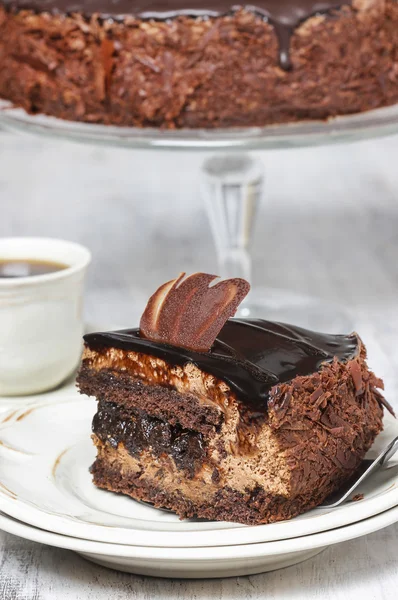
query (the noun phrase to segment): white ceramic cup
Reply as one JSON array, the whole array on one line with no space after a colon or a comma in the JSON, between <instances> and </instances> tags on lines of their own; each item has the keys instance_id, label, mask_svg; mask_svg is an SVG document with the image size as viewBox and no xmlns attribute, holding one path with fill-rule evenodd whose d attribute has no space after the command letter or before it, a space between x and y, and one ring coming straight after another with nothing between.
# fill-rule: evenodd
<instances>
[{"instance_id":1,"label":"white ceramic cup","mask_svg":"<svg viewBox=\"0 0 398 600\"><path fill-rule=\"evenodd\" d=\"M82 346L83 324L83 288L85 273L91 258L90 252L81 245L63 240L42 238L1 238L0 243L0 260L15 259L27 259L45 261L63 264L68 267L48 274L14 278L0 278L0 396L10 396L32 394L42 392L55 387L72 374L80 359Z\"/></svg>"}]
</instances>

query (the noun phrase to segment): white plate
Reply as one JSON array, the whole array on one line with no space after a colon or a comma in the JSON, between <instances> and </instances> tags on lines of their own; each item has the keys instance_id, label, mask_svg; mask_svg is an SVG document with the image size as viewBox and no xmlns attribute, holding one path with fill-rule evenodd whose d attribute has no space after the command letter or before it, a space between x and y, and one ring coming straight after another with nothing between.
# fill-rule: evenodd
<instances>
[{"instance_id":1,"label":"white plate","mask_svg":"<svg viewBox=\"0 0 398 600\"><path fill-rule=\"evenodd\" d=\"M376 516L348 526L329 531L295 539L256 544L205 548L153 548L102 543L59 535L35 528L0 514L0 529L28 540L75 551L91 561L110 568L138 574L162 577L205 578L236 576L260 573L292 565L312 557L319 553L327 546L366 535L388 526L398 521L398 506Z\"/></svg>"},{"instance_id":2,"label":"white plate","mask_svg":"<svg viewBox=\"0 0 398 600\"><path fill-rule=\"evenodd\" d=\"M350 503L336 509L316 509L292 520L274 524L249 527L237 524L202 521L180 521L177 516L136 502L128 497L97 489L92 483L88 468L95 458L95 451L90 438L91 420L96 408L96 402L73 394L58 397L57 403L45 401L34 403L0 417L0 510L25 523L60 534L104 542L152 547L190 547L247 544L286 539L329 530L368 518L398 505L398 469L378 473L359 490L366 496L360 502ZM390 418L384 438L378 440L379 446L398 433L398 424Z\"/></svg>"}]
</instances>

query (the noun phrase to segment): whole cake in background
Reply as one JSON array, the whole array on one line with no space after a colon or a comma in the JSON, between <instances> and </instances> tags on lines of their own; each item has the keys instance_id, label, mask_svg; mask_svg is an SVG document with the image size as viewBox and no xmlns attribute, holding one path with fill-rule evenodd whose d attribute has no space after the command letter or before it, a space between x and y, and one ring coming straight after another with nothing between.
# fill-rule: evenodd
<instances>
[{"instance_id":1,"label":"whole cake in background","mask_svg":"<svg viewBox=\"0 0 398 600\"><path fill-rule=\"evenodd\" d=\"M69 120L143 127L186 128L244 126L260 126L357 113L398 102L398 0L257 0L248 6L238 6L229 0L57 0L0 0L0 96L32 113L43 113Z\"/></svg>"},{"instance_id":2,"label":"whole cake in background","mask_svg":"<svg viewBox=\"0 0 398 600\"><path fill-rule=\"evenodd\" d=\"M198 273L186 278L180 277L163 285L150 299L138 329L86 335L82 365L78 377L80 392L98 398L98 410L93 420L93 439L97 449L97 457L92 467L93 480L98 487L130 496L173 511L183 518L195 517L251 524L269 523L293 517L319 504L351 477L382 428L383 404L388 406L379 390L383 385L367 367L365 348L358 335L327 335L304 330L294 326L257 319L231 319L250 287L244 280L232 279L214 284L214 276Z\"/></svg>"}]
</instances>

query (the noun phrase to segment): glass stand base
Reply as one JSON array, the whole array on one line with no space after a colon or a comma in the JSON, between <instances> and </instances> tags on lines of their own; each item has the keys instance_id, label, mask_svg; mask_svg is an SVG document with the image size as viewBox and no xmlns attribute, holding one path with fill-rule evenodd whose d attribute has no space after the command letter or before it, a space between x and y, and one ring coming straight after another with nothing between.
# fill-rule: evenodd
<instances>
[{"instance_id":1,"label":"glass stand base","mask_svg":"<svg viewBox=\"0 0 398 600\"><path fill-rule=\"evenodd\" d=\"M246 301L241 305L236 316L242 318L261 318L273 321L279 321L326 333L345 334L352 332L354 328L352 316L341 307L315 297L298 294L281 289L253 288Z\"/></svg>"}]
</instances>

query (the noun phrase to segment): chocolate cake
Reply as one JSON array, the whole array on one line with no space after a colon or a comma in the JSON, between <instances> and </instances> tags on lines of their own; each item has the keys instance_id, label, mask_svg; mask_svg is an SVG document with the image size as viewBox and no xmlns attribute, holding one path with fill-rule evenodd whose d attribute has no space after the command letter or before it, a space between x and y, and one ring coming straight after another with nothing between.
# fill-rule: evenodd
<instances>
[{"instance_id":1,"label":"chocolate cake","mask_svg":"<svg viewBox=\"0 0 398 600\"><path fill-rule=\"evenodd\" d=\"M229 319L248 290L248 284L241 280L228 280L212 286L213 276L196 274L184 280L183 276L162 286L149 302L138 329L86 335L83 361L78 377L80 392L98 398L98 410L93 420L93 439L97 449L97 457L92 467L94 483L100 488L125 494L175 512L182 518L196 517L250 524L268 523L290 518L318 505L353 474L382 427L384 398L378 390L384 386L367 367L365 348L358 335L326 335L305 330L295 326L258 319Z\"/></svg>"},{"instance_id":2,"label":"chocolate cake","mask_svg":"<svg viewBox=\"0 0 398 600\"><path fill-rule=\"evenodd\" d=\"M32 113L44 113L69 120L142 127L186 128L244 126L261 126L361 112L398 103L398 0L257 0L251 5L237 5L228 0L0 0L0 96Z\"/></svg>"}]
</instances>

